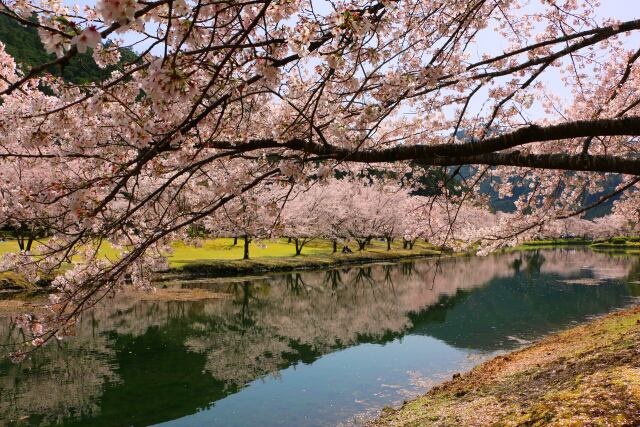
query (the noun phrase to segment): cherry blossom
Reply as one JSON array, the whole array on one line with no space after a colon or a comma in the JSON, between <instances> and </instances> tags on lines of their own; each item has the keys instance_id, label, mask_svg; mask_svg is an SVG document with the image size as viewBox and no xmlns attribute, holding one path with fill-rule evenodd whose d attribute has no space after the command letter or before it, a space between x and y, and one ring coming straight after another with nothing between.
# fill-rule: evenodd
<instances>
[{"instance_id":1,"label":"cherry blossom","mask_svg":"<svg viewBox=\"0 0 640 427\"><path fill-rule=\"evenodd\" d=\"M0 186L2 224L29 229L47 229L48 243L5 260L2 268L24 271L31 281L50 276L61 299L45 323L43 341L50 340L85 309L125 286L150 287L153 270L164 268L171 242L194 240L189 231L202 228L213 235L246 235L248 240L288 234L307 239L317 235L337 241L355 240L363 250L372 238L403 239L409 247L419 238L452 249L479 248L480 253L575 227L592 208L613 200L613 216L627 220L618 230L637 230L639 221L640 51L634 41L640 31L640 20L632 6L625 21L616 20L594 2L528 0L420 2L411 1L275 2L222 2L103 0L79 8L56 0L34 1L9 2L6 14L23 24L25 13L32 13L43 47L57 58L30 68L19 65L0 47ZM47 74L75 61L89 47L99 66L113 65L113 72L105 80L77 85ZM513 212L491 212L489 198L508 199ZM116 259L99 258L99 249L107 243L120 250ZM118 61L119 48L133 48L134 61ZM84 261L62 270L73 255ZM315 229L308 218L317 218L322 227ZM418 180L426 194L415 195Z\"/></svg>"},{"instance_id":2,"label":"cherry blossom","mask_svg":"<svg viewBox=\"0 0 640 427\"><path fill-rule=\"evenodd\" d=\"M96 48L101 41L101 37L97 30L95 26L89 26L71 40L71 44L75 45L80 53L85 53L88 47L91 48Z\"/></svg>"}]
</instances>

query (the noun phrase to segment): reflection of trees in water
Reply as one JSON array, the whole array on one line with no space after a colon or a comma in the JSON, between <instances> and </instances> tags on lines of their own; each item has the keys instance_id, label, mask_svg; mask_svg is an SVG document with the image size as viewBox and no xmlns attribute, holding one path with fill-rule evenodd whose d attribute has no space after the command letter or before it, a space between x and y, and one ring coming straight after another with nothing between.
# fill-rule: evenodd
<instances>
[{"instance_id":1,"label":"reflection of trees in water","mask_svg":"<svg viewBox=\"0 0 640 427\"><path fill-rule=\"evenodd\" d=\"M342 275L341 270L337 269L328 270L324 273L323 282L322 281L323 286L327 287L334 291L345 286L342 279Z\"/></svg>"},{"instance_id":2,"label":"reflection of trees in water","mask_svg":"<svg viewBox=\"0 0 640 427\"><path fill-rule=\"evenodd\" d=\"M514 273L515 274L519 274L522 264L522 259L520 258L516 258L510 263L510 267L513 269Z\"/></svg>"},{"instance_id":3,"label":"reflection of trees in water","mask_svg":"<svg viewBox=\"0 0 640 427\"><path fill-rule=\"evenodd\" d=\"M540 274L543 265L546 259L540 251L536 251L526 256L526 271L529 276L538 275Z\"/></svg>"},{"instance_id":4,"label":"reflection of trees in water","mask_svg":"<svg viewBox=\"0 0 640 427\"><path fill-rule=\"evenodd\" d=\"M538 250L535 251L519 252L516 257L508 262L509 267L515 275L521 274L525 274L529 280L533 280L533 278L540 275L542 271L542 268L546 260L544 254Z\"/></svg>"},{"instance_id":5,"label":"reflection of trees in water","mask_svg":"<svg viewBox=\"0 0 640 427\"><path fill-rule=\"evenodd\" d=\"M412 262L405 262L400 264L400 270L403 276L410 276L414 274L415 272L415 266L416 264Z\"/></svg>"},{"instance_id":6,"label":"reflection of trees in water","mask_svg":"<svg viewBox=\"0 0 640 427\"><path fill-rule=\"evenodd\" d=\"M254 310L256 338L261 337L265 342L252 341L253 350L246 353L234 352L225 358L234 358L230 363L242 366L246 375L240 375L238 370L227 370L228 363L221 362L220 352L215 359L209 357L208 370L218 378L228 381L240 380L244 381L269 372L270 368L285 365L293 358L306 358L299 352L301 347L310 354L320 355L339 347L353 345L365 339L373 341L403 332L412 327L411 313L418 313L441 300L443 296L454 296L462 290L478 287L496 278L514 276L510 266L522 255L515 253L498 256L445 259L416 263L402 263L399 267L386 265L333 270L322 272L306 272L274 277L269 281L269 295L259 299L262 307ZM210 335L189 339L190 348L209 355L218 350L221 337ZM532 253L523 258L531 275L546 271L546 258L555 261L556 254ZM630 263L590 254L582 262L588 261L595 268L627 269ZM208 331L229 319L228 304L209 305L211 324ZM579 267L563 269L562 274L568 278L582 273ZM268 352L270 365L263 365L264 359L258 356ZM279 356L272 347L275 343L284 352ZM548 265L557 269L557 261ZM566 257L563 252L556 256Z\"/></svg>"},{"instance_id":7,"label":"reflection of trees in water","mask_svg":"<svg viewBox=\"0 0 640 427\"><path fill-rule=\"evenodd\" d=\"M580 248L568 248L566 249L559 249L552 252L546 251L539 251L545 255L544 264L540 270L543 273L552 273L564 276L575 275L585 271L592 275L593 278L602 279L626 277L629 273L632 264L637 262L637 257L624 256L606 253L600 253Z\"/></svg>"},{"instance_id":8,"label":"reflection of trees in water","mask_svg":"<svg viewBox=\"0 0 640 427\"><path fill-rule=\"evenodd\" d=\"M293 273L285 276L285 281L287 289L291 292L296 295L300 295L302 293L307 291L306 286L301 274L297 273Z\"/></svg>"},{"instance_id":9,"label":"reflection of trees in water","mask_svg":"<svg viewBox=\"0 0 640 427\"><path fill-rule=\"evenodd\" d=\"M118 382L118 377L109 361L114 355L105 337L83 333L76 337L52 344L34 353L21 364L13 364L5 359L0 361L0 419L9 420L16 420L27 414L36 414L38 424L55 424L71 416L95 416L99 411L98 399L102 394L104 384ZM7 341L25 339L12 326L12 320L0 317L0 330Z\"/></svg>"},{"instance_id":10,"label":"reflection of trees in water","mask_svg":"<svg viewBox=\"0 0 640 427\"><path fill-rule=\"evenodd\" d=\"M97 411L95 401L106 383L119 381L108 360L116 359L111 341L121 336L140 337L156 326L158 339L172 341L173 347L204 355L206 371L214 378L229 385L241 385L267 374L275 374L284 367L299 361L309 362L330 351L362 342L385 340L415 327L414 322L444 322L453 307L474 293L469 291L498 278L510 278L522 271L559 274L568 278L584 274L626 276L630 270L630 260L587 252L556 251L525 254L516 253L497 256L442 259L415 263L346 268L317 272L302 272L257 280L208 285L232 294L232 298L216 301L180 302L162 302L140 301L130 295L122 295L84 318L78 329L77 336L63 342L61 348L49 346L39 355L38 374L26 374L15 365L0 365L0 418L31 411L42 415ZM0 323L1 336L9 335L10 324ZM38 400L43 388L54 398ZM441 307L425 310L436 303L445 304Z\"/></svg>"}]
</instances>

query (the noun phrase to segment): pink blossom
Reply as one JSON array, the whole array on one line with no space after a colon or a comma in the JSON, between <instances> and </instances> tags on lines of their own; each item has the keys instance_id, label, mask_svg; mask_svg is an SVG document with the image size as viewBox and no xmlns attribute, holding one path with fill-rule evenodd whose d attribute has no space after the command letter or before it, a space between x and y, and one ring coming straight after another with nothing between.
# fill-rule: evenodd
<instances>
[{"instance_id":1,"label":"pink blossom","mask_svg":"<svg viewBox=\"0 0 640 427\"><path fill-rule=\"evenodd\" d=\"M96 48L101 40L101 35L97 30L95 26L89 26L82 31L82 33L72 39L71 43L76 45L77 48L80 53L85 53L88 47L91 48Z\"/></svg>"}]
</instances>

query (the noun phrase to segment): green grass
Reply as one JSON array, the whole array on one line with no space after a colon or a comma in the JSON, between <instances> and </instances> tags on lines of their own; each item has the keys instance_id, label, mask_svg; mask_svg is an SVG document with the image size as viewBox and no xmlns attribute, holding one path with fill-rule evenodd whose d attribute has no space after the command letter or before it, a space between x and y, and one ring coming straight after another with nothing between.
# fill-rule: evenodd
<instances>
[{"instance_id":1,"label":"green grass","mask_svg":"<svg viewBox=\"0 0 640 427\"><path fill-rule=\"evenodd\" d=\"M250 260L243 260L243 240L239 239L235 246L232 238L204 239L198 247L177 242L173 245L173 252L168 256L170 269L178 275L203 275L220 276L300 269L324 268L344 264L398 259L414 256L423 256L439 254L434 247L425 243L416 243L413 250L403 249L401 242L393 242L391 250L387 251L386 242L374 241L363 251L356 251L357 245L352 243L349 247L355 252L350 254L341 254L342 245L338 246L338 253L332 254L333 245L330 241L318 239L310 242L304 247L300 256L295 256L295 244L287 243L287 239L278 239L250 242ZM0 242L0 255L19 251L16 240ZM99 255L112 259L118 258L118 251L106 243L100 247ZM7 273L0 273L0 283L4 278L4 283L14 282L15 275L4 277ZM81 257L75 256L73 262L81 262ZM36 242L33 246L35 250L41 243Z\"/></svg>"},{"instance_id":2,"label":"green grass","mask_svg":"<svg viewBox=\"0 0 640 427\"><path fill-rule=\"evenodd\" d=\"M233 245L233 238L205 239L200 247L195 247L178 242L173 245L174 252L169 256L170 266L177 267L187 264L198 264L205 263L215 260L238 260L243 258L243 239L238 239L237 245ZM287 243L287 239L274 239L276 240L255 241L251 242L249 250L250 258L278 258L295 256L295 247L293 243ZM329 255L332 250L331 242L318 240L309 243L302 249L302 256L313 255Z\"/></svg>"},{"instance_id":3,"label":"green grass","mask_svg":"<svg viewBox=\"0 0 640 427\"><path fill-rule=\"evenodd\" d=\"M630 254L637 254L640 250L640 237L632 236L618 236L607 239L602 239L592 240L580 238L535 240L523 242L521 245L505 249L505 251L513 251L539 249L548 249L556 247L576 245L586 246L594 250L613 251L623 251Z\"/></svg>"},{"instance_id":4,"label":"green grass","mask_svg":"<svg viewBox=\"0 0 640 427\"><path fill-rule=\"evenodd\" d=\"M562 245L583 245L592 243L592 240L579 238L572 238L570 239L557 239L537 240L524 242L522 246L539 246Z\"/></svg>"}]
</instances>

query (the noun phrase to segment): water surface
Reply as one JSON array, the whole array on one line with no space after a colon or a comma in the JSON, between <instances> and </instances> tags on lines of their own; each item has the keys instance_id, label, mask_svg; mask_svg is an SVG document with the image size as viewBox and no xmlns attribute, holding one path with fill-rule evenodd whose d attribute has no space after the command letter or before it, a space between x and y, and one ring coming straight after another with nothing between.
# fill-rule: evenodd
<instances>
[{"instance_id":1,"label":"water surface","mask_svg":"<svg viewBox=\"0 0 640 427\"><path fill-rule=\"evenodd\" d=\"M228 299L189 302L141 301L137 296L123 295L83 317L76 336L46 347L18 366L0 359L0 420L9 425L122 426L164 425L169 426L319 426L357 423L376 415L382 406L395 405L488 358L585 319L627 305L640 295L638 258L573 249L505 254L493 256L431 260L278 275L255 280L193 281L182 285L229 293ZM20 337L9 318L0 318L0 337L6 344Z\"/></svg>"}]
</instances>

